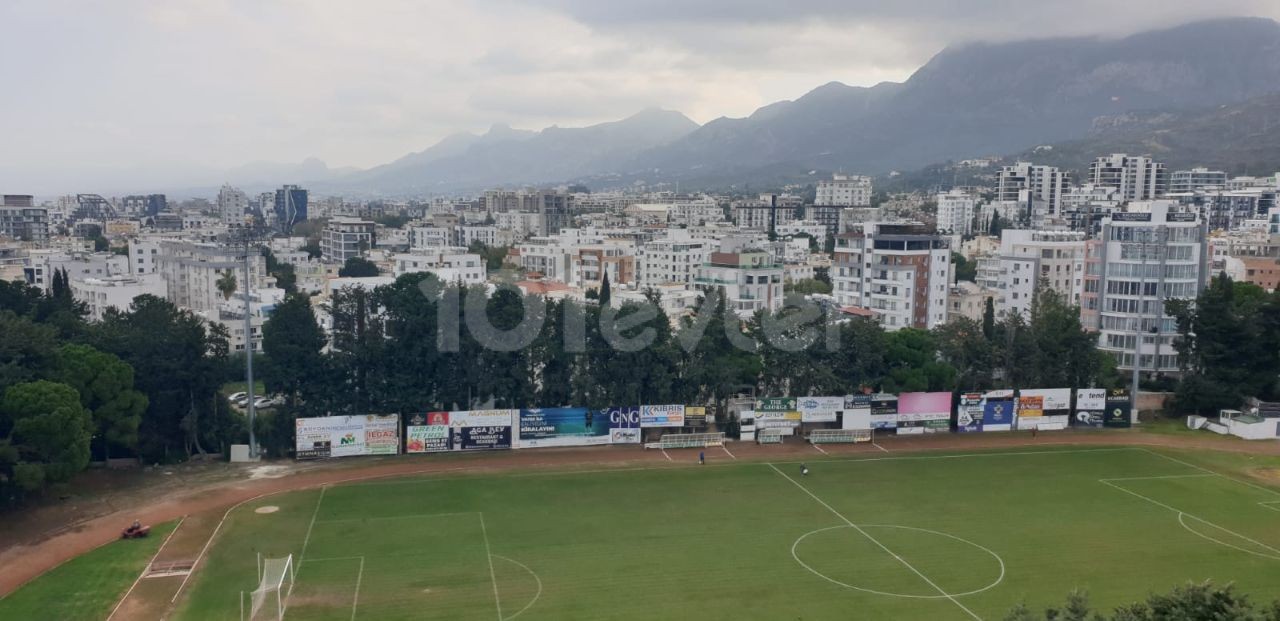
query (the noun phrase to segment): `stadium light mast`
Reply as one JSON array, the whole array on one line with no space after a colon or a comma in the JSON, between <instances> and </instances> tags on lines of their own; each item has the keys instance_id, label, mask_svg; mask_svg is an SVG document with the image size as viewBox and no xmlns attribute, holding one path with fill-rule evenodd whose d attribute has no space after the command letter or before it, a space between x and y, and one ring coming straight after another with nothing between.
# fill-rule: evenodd
<instances>
[{"instance_id":1,"label":"stadium light mast","mask_svg":"<svg viewBox=\"0 0 1280 621\"><path fill-rule=\"evenodd\" d=\"M255 221L240 229L235 240L237 246L242 247L244 262L244 284L242 291L244 302L244 347L246 366L246 376L247 416L249 440L249 459L258 459L259 453L255 428L256 416L255 393L254 395L255 382L253 365L252 314L251 302L252 280L252 260L257 252L260 243L267 235L266 230Z\"/></svg>"}]
</instances>

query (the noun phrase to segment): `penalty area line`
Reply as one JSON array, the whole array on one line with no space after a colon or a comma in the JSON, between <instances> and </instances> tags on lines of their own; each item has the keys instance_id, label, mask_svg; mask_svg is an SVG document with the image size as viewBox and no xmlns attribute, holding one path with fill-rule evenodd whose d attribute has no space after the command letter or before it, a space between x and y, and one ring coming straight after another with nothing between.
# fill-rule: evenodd
<instances>
[{"instance_id":1,"label":"penalty area line","mask_svg":"<svg viewBox=\"0 0 1280 621\"><path fill-rule=\"evenodd\" d=\"M159 548L148 563L140 573L128 590L121 598L106 619L109 621L116 613L149 570L157 558L185 520L186 516L182 516L175 527L166 537Z\"/></svg>"},{"instance_id":2,"label":"penalty area line","mask_svg":"<svg viewBox=\"0 0 1280 621\"><path fill-rule=\"evenodd\" d=\"M829 453L816 444L811 444L812 447L825 455L828 455Z\"/></svg>"},{"instance_id":3,"label":"penalty area line","mask_svg":"<svg viewBox=\"0 0 1280 621\"><path fill-rule=\"evenodd\" d=\"M662 453L667 460L668 461L674 461L670 456L665 450L666 449L660 449Z\"/></svg>"},{"instance_id":4,"label":"penalty area line","mask_svg":"<svg viewBox=\"0 0 1280 621\"><path fill-rule=\"evenodd\" d=\"M782 477L796 486L844 522L898 561L905 567L914 573L928 584L974 619L981 621L983 619L971 610L899 555L871 535L865 530L850 520L800 483L784 473L773 464L769 463L770 467Z\"/></svg>"},{"instance_id":5,"label":"penalty area line","mask_svg":"<svg viewBox=\"0 0 1280 621\"><path fill-rule=\"evenodd\" d=\"M729 456L735 460L737 460L737 458L733 453L729 451L727 447L726 447L722 445L719 447Z\"/></svg>"}]
</instances>

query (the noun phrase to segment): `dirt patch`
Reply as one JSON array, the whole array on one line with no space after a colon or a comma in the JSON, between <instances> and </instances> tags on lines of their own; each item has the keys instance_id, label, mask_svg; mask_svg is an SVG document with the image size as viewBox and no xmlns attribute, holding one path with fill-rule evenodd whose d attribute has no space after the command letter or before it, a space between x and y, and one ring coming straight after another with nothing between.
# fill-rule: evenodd
<instances>
[{"instance_id":1,"label":"dirt patch","mask_svg":"<svg viewBox=\"0 0 1280 621\"><path fill-rule=\"evenodd\" d=\"M291 609L302 607L331 608L347 608L351 607L352 594L325 593L300 593L296 591L289 596L288 604Z\"/></svg>"},{"instance_id":2,"label":"dirt patch","mask_svg":"<svg viewBox=\"0 0 1280 621\"><path fill-rule=\"evenodd\" d=\"M291 466L283 465L261 465L249 469L249 479L251 480L279 478L288 475L294 470Z\"/></svg>"},{"instance_id":3,"label":"dirt patch","mask_svg":"<svg viewBox=\"0 0 1280 621\"><path fill-rule=\"evenodd\" d=\"M1252 477L1271 483L1280 483L1280 468L1254 468L1249 473Z\"/></svg>"},{"instance_id":4,"label":"dirt patch","mask_svg":"<svg viewBox=\"0 0 1280 621\"><path fill-rule=\"evenodd\" d=\"M279 507L274 505L267 505L263 506L260 506L253 511L258 514L270 514L279 511Z\"/></svg>"}]
</instances>

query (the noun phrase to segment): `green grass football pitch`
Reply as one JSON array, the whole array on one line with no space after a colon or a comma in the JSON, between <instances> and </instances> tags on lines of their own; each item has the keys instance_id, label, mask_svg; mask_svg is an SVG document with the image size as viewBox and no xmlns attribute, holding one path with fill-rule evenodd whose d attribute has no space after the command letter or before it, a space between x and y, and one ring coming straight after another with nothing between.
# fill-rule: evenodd
<instances>
[{"instance_id":1,"label":"green grass football pitch","mask_svg":"<svg viewBox=\"0 0 1280 621\"><path fill-rule=\"evenodd\" d=\"M1084 588L1097 606L1114 607L1191 580L1234 584L1257 599L1280 598L1280 492L1200 468L1243 459L1182 452L1162 454L1137 447L876 457L809 462L810 475L800 476L798 463L730 463L696 467L418 477L339 485L253 501L232 512L178 606L179 619L234 619L240 615L240 592L256 588L257 558L293 555L298 565L285 616L290 619L769 619L922 618L998 619L1020 601L1037 608L1061 602L1072 588ZM279 506L275 513L255 513L263 505Z\"/></svg>"}]
</instances>

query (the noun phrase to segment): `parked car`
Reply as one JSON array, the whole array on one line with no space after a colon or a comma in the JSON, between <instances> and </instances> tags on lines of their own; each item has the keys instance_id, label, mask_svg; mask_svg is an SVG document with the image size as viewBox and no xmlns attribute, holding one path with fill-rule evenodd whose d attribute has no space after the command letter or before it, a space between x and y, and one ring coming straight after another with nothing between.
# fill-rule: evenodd
<instances>
[{"instance_id":1,"label":"parked car","mask_svg":"<svg viewBox=\"0 0 1280 621\"><path fill-rule=\"evenodd\" d=\"M228 400L232 402L232 403L236 403L244 400L247 396L246 392L237 392L229 395Z\"/></svg>"}]
</instances>

